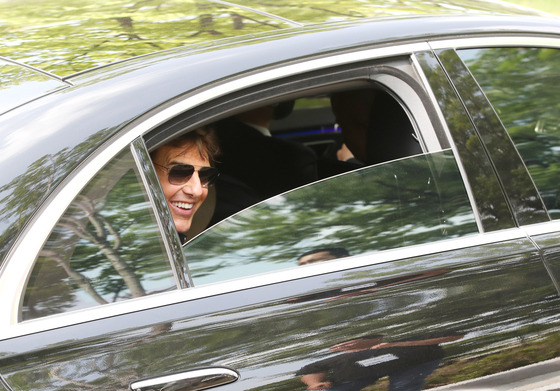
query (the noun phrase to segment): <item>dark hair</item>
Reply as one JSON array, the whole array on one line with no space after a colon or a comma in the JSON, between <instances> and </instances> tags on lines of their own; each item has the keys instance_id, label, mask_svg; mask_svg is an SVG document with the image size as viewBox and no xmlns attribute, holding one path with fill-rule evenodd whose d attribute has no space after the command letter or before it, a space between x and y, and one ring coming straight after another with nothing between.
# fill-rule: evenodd
<instances>
[{"instance_id":1,"label":"dark hair","mask_svg":"<svg viewBox=\"0 0 560 391\"><path fill-rule=\"evenodd\" d=\"M213 129L208 127L202 127L184 134L172 140L166 144L176 148L180 148L188 144L196 146L199 153L202 158L207 158L213 166L215 159L219 152L219 144Z\"/></svg>"},{"instance_id":2,"label":"dark hair","mask_svg":"<svg viewBox=\"0 0 560 391\"><path fill-rule=\"evenodd\" d=\"M346 257L350 255L348 251L345 248L341 247L333 247L329 248L320 248L312 250L300 255L299 258L300 259L305 256L321 252L327 252L336 257L337 258Z\"/></svg>"}]
</instances>

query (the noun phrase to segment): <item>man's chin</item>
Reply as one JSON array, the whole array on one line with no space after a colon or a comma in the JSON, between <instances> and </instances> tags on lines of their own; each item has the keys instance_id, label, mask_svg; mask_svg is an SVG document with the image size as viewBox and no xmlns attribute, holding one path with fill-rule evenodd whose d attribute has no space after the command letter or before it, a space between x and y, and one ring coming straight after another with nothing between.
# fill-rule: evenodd
<instances>
[{"instance_id":1,"label":"man's chin","mask_svg":"<svg viewBox=\"0 0 560 391\"><path fill-rule=\"evenodd\" d=\"M184 235L187 233L191 226L191 220L187 221L182 221L178 223L175 224L176 228L179 233Z\"/></svg>"}]
</instances>

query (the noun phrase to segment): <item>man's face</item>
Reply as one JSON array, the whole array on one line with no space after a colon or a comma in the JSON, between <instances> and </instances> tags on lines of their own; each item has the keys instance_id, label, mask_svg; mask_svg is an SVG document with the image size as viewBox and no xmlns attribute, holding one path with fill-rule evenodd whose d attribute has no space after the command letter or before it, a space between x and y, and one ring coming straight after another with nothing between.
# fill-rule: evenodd
<instances>
[{"instance_id":1,"label":"man's face","mask_svg":"<svg viewBox=\"0 0 560 391\"><path fill-rule=\"evenodd\" d=\"M197 170L201 167L206 166L210 166L208 159L201 157L197 148L189 145L178 147L164 145L156 150L152 155L152 159L155 164L156 171L173 218L177 231L184 234L189 230L195 213L205 200L208 194L208 189L202 186ZM176 185L169 183L167 170L159 166L170 168L177 164L190 164L194 166L196 170L190 178L184 183L180 185Z\"/></svg>"},{"instance_id":2,"label":"man's face","mask_svg":"<svg viewBox=\"0 0 560 391\"><path fill-rule=\"evenodd\" d=\"M320 251L312 254L305 255L299 258L298 263L299 266L330 260L338 258L332 254L328 251Z\"/></svg>"}]
</instances>

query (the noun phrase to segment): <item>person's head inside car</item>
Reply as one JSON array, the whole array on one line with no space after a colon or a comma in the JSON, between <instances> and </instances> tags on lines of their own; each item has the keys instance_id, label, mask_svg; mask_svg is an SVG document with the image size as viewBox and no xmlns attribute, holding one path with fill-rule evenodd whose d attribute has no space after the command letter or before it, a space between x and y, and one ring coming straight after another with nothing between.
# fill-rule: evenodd
<instances>
[{"instance_id":1,"label":"person's head inside car","mask_svg":"<svg viewBox=\"0 0 560 391\"><path fill-rule=\"evenodd\" d=\"M190 229L194 215L208 195L208 187L212 186L218 175L218 170L212 164L218 148L213 133L210 129L202 128L185 134L158 148L150 154L174 221L177 231L181 234L185 234Z\"/></svg>"},{"instance_id":2,"label":"person's head inside car","mask_svg":"<svg viewBox=\"0 0 560 391\"><path fill-rule=\"evenodd\" d=\"M298 259L298 266L301 266L335 259L350 256L349 252L344 248L340 247L334 247L332 248L325 248L315 249L305 253L301 255Z\"/></svg>"}]
</instances>

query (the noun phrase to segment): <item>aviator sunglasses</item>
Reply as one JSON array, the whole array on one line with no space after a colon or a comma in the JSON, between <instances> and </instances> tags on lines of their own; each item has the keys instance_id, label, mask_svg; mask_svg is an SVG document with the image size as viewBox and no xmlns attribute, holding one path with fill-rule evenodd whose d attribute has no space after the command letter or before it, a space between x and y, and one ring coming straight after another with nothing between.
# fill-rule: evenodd
<instances>
[{"instance_id":1,"label":"aviator sunglasses","mask_svg":"<svg viewBox=\"0 0 560 391\"><path fill-rule=\"evenodd\" d=\"M168 180L171 185L182 185L188 182L195 171L197 171L202 187L206 188L213 185L219 174L218 168L202 166L197 170L193 165L187 164L177 164L171 167L168 167L155 163L154 164L166 170L168 174Z\"/></svg>"}]
</instances>

